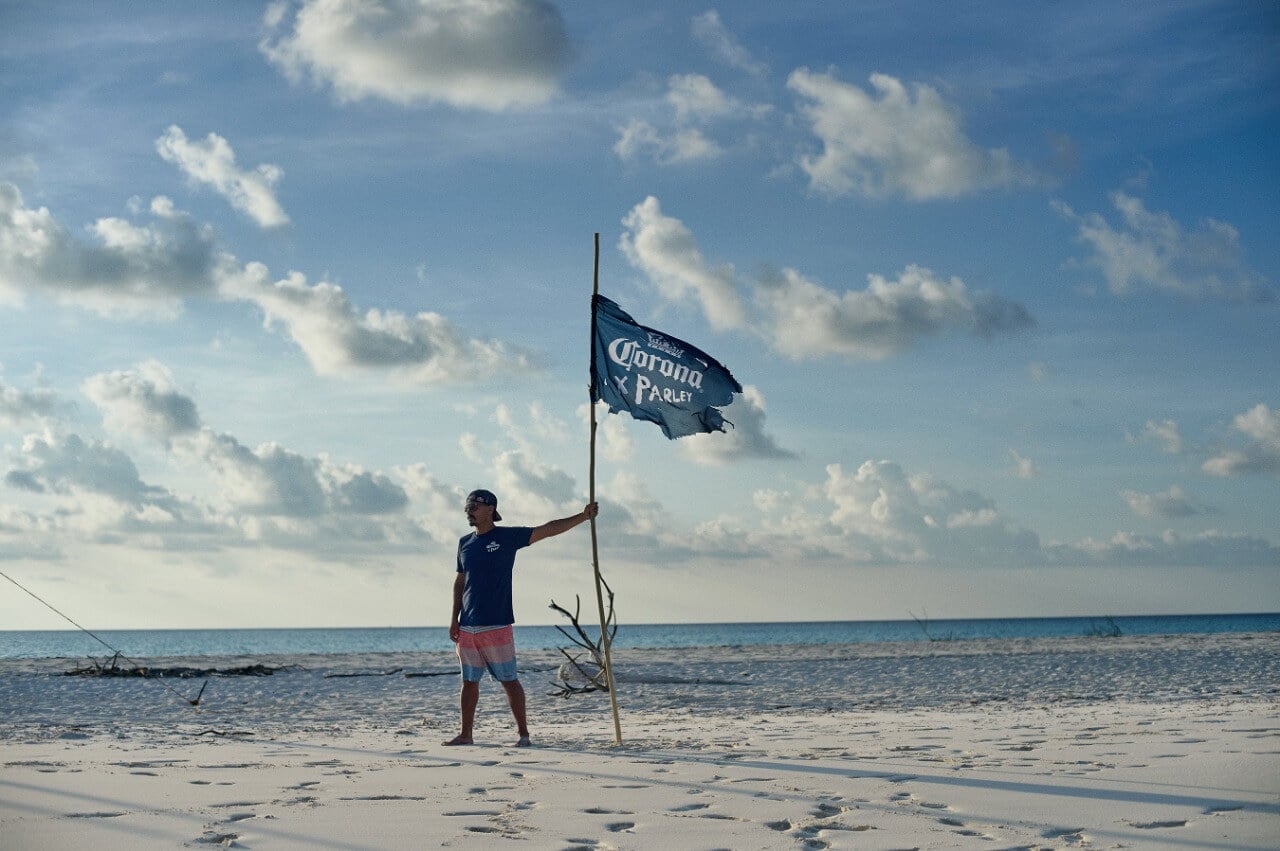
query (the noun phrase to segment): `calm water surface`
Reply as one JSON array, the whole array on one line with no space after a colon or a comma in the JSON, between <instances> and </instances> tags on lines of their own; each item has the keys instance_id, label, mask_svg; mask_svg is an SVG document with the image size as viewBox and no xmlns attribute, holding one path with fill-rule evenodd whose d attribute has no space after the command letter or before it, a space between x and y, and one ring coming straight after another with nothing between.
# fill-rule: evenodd
<instances>
[{"instance_id":1,"label":"calm water surface","mask_svg":"<svg viewBox=\"0 0 1280 851\"><path fill-rule=\"evenodd\" d=\"M922 624L913 620L712 624L621 625L615 641L616 647L637 648L844 643L1106 635L1195 634L1280 631L1280 613L1253 614L933 620ZM453 649L445 627L418 628L344 628L195 630L110 630L94 631L103 641L134 659L161 656L222 656L437 651ZM0 658L103 657L112 651L81 631L0 631ZM529 649L551 649L570 645L554 626L516 626L517 645ZM586 627L589 636L599 630Z\"/></svg>"}]
</instances>

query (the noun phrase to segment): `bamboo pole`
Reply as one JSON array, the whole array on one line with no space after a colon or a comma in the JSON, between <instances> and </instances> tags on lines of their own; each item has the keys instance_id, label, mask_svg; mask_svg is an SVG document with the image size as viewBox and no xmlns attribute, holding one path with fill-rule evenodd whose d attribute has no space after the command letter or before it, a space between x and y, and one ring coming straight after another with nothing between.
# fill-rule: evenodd
<instances>
[{"instance_id":1,"label":"bamboo pole","mask_svg":"<svg viewBox=\"0 0 1280 851\"><path fill-rule=\"evenodd\" d=\"M611 704L615 734L615 745L622 744L620 717L611 659L611 645L603 600L602 579L599 565L597 523L594 515L590 520L593 570L601 630L601 644L603 648L606 678ZM591 316L590 445L589 472L589 502L596 503L596 443L597 425L596 404L597 400L596 383L596 297L599 292L599 232L594 238L593 291Z\"/></svg>"}]
</instances>

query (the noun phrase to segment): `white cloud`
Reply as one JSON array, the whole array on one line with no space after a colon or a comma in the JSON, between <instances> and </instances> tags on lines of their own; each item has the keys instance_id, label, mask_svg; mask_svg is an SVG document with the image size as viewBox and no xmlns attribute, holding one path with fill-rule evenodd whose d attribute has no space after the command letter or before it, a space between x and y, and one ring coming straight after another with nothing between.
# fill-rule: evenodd
<instances>
[{"instance_id":1,"label":"white cloud","mask_svg":"<svg viewBox=\"0 0 1280 851\"><path fill-rule=\"evenodd\" d=\"M597 401L596 406L597 438L597 453L603 458L616 462L630 461L634 456L634 443L626 422L629 417L611 415L607 403ZM590 403L584 403L576 409L576 413L589 432L590 410Z\"/></svg>"},{"instance_id":2,"label":"white cloud","mask_svg":"<svg viewBox=\"0 0 1280 851\"><path fill-rule=\"evenodd\" d=\"M614 151L623 162L634 161L646 153L660 165L673 165L713 159L723 153L718 144L711 140L699 128L680 128L665 135L647 121L634 119L619 129L619 138L614 147Z\"/></svg>"},{"instance_id":3,"label":"white cloud","mask_svg":"<svg viewBox=\"0 0 1280 851\"><path fill-rule=\"evenodd\" d=\"M1280 548L1261 538L1210 531L1184 536L1168 530L1159 536L1147 536L1126 532L1118 532L1109 539L1101 541L1089 538L1073 544L1050 546L1046 551L1052 563L1066 565L1095 564L1108 565L1146 565L1164 567L1221 567L1280 566Z\"/></svg>"},{"instance_id":4,"label":"white cloud","mask_svg":"<svg viewBox=\"0 0 1280 851\"><path fill-rule=\"evenodd\" d=\"M704 129L713 123L729 120L760 120L772 110L768 105L743 103L727 95L708 78L699 74L684 74L670 76L664 98L665 108L670 110L671 117L661 121L661 129L649 121L637 117L618 128L619 136L613 151L623 162L631 162L647 155L660 165L684 164L717 158L724 153L724 148L708 136Z\"/></svg>"},{"instance_id":5,"label":"white cloud","mask_svg":"<svg viewBox=\"0 0 1280 851\"><path fill-rule=\"evenodd\" d=\"M808 280L792 268L762 279L754 286L754 301L760 313L749 317L733 265L709 266L691 233L681 220L663 214L658 199L651 196L634 208L622 222L627 227L618 243L633 266L645 273L667 300L680 304L696 299L713 328L720 330L748 328L761 336L777 351L796 360L835 355L856 359L881 359L906 348L926 336L947 333L967 333L982 337L1025 329L1036 324L1025 307L985 291L970 291L958 277L945 281L929 270L912 264L894 281L870 274L868 289L840 294Z\"/></svg>"},{"instance_id":6,"label":"white cloud","mask_svg":"<svg viewBox=\"0 0 1280 851\"><path fill-rule=\"evenodd\" d=\"M651 196L633 208L623 220L626 229L620 239L619 245L632 265L645 272L668 301L685 304L691 297L699 303L713 328L721 330L741 327L746 322L746 311L738 291L733 267L728 265L715 269L709 267L698 248L692 234L681 221L663 214L658 199Z\"/></svg>"},{"instance_id":7,"label":"white cloud","mask_svg":"<svg viewBox=\"0 0 1280 851\"><path fill-rule=\"evenodd\" d=\"M794 359L839 355L854 359L880 359L901 351L924 337L948 333L965 333L983 337L1023 329L1036 324L1024 307L985 291L970 291L958 277L945 281L928 269L911 264L894 282L872 273L867 289L839 294L810 281L792 269L783 269L781 275L763 282L756 290L756 299L766 315L760 330L776 350Z\"/></svg>"},{"instance_id":8,"label":"white cloud","mask_svg":"<svg viewBox=\"0 0 1280 851\"><path fill-rule=\"evenodd\" d=\"M669 86L666 98L674 110L677 123L711 119L732 113L735 109L734 102L708 78L699 74L672 75L669 81Z\"/></svg>"},{"instance_id":9,"label":"white cloud","mask_svg":"<svg viewBox=\"0 0 1280 851\"><path fill-rule=\"evenodd\" d=\"M1117 191L1112 194L1112 202L1123 222L1115 228L1099 213L1079 215L1063 202L1053 202L1054 209L1078 227L1078 239L1094 250L1087 262L1101 270L1113 295L1124 296L1147 290L1185 298L1265 301L1274 298L1274 290L1259 274L1250 269L1244 259L1238 231L1228 223L1208 219L1196 230L1188 231L1168 214L1148 211L1140 198Z\"/></svg>"},{"instance_id":10,"label":"white cloud","mask_svg":"<svg viewBox=\"0 0 1280 851\"><path fill-rule=\"evenodd\" d=\"M835 507L829 521L875 561L910 562L937 561L964 565L998 563L1018 564L1038 560L1039 544L1037 535L1003 518L990 499L971 491L960 491L926 474L908 475L898 464L888 461L867 461L850 477L838 463L827 466L826 497Z\"/></svg>"},{"instance_id":11,"label":"white cloud","mask_svg":"<svg viewBox=\"0 0 1280 851\"><path fill-rule=\"evenodd\" d=\"M729 428L724 432L696 434L680 442L680 451L699 464L718 465L750 458L791 459L797 457L795 453L780 446L775 438L765 432L766 405L763 393L755 386L745 384L742 396L735 396L733 403L722 410Z\"/></svg>"},{"instance_id":12,"label":"white cloud","mask_svg":"<svg viewBox=\"0 0 1280 851\"><path fill-rule=\"evenodd\" d=\"M692 18L692 33L698 41L708 47L716 57L730 66L754 75L760 76L767 72L767 65L754 59L751 54L725 27L717 11L713 9Z\"/></svg>"},{"instance_id":13,"label":"white cloud","mask_svg":"<svg viewBox=\"0 0 1280 851\"><path fill-rule=\"evenodd\" d=\"M1015 464L1015 473L1019 478L1026 479L1032 479L1037 477L1042 473L1032 459L1024 457L1016 451L1011 449L1010 454L1014 460Z\"/></svg>"},{"instance_id":14,"label":"white cloud","mask_svg":"<svg viewBox=\"0 0 1280 851\"><path fill-rule=\"evenodd\" d=\"M200 418L194 402L175 388L171 370L154 360L140 365L134 371L103 373L93 376L84 383L85 394L104 412L104 422L108 429L118 433L137 434L167 442L177 436L193 433L201 427Z\"/></svg>"},{"instance_id":15,"label":"white cloud","mask_svg":"<svg viewBox=\"0 0 1280 851\"><path fill-rule=\"evenodd\" d=\"M1233 421L1233 429L1251 439L1243 449L1226 449L1204 463L1203 468L1208 473L1219 476L1265 473L1280 474L1280 409L1273 410L1262 403L1249 410L1236 416Z\"/></svg>"},{"instance_id":16,"label":"white cloud","mask_svg":"<svg viewBox=\"0 0 1280 851\"><path fill-rule=\"evenodd\" d=\"M271 7L265 20L274 35L261 43L261 51L294 81L308 76L318 84L330 84L341 102L377 97L397 104L442 103L457 107L496 110L541 105L556 95L571 50L560 13L549 3L538 0L305 0L296 11L282 4Z\"/></svg>"},{"instance_id":17,"label":"white cloud","mask_svg":"<svg viewBox=\"0 0 1280 851\"><path fill-rule=\"evenodd\" d=\"M15 430L33 425L43 425L50 422L55 416L62 404L57 394L50 389L42 387L29 390L21 390L0 380L0 428Z\"/></svg>"},{"instance_id":18,"label":"white cloud","mask_svg":"<svg viewBox=\"0 0 1280 851\"><path fill-rule=\"evenodd\" d=\"M832 195L856 193L876 197L898 194L917 200L956 197L984 189L1042 184L1044 180L1028 167L1017 162L1005 149L983 150L965 135L958 115L931 86L916 83L913 96L899 80L884 74L873 74L869 80L878 97L829 74L817 74L800 67L789 76L788 87L807 100L799 108L824 147L818 156L803 156L799 161L815 190Z\"/></svg>"},{"instance_id":19,"label":"white cloud","mask_svg":"<svg viewBox=\"0 0 1280 851\"><path fill-rule=\"evenodd\" d=\"M234 152L227 140L211 132L202 143L189 141L181 128L175 125L168 128L165 134L156 140L156 148L161 157L179 167L192 181L210 186L236 209L244 213L264 228L279 227L288 223L289 219L274 194L274 187L284 172L274 164L261 164L250 172L237 167Z\"/></svg>"},{"instance_id":20,"label":"white cloud","mask_svg":"<svg viewBox=\"0 0 1280 851\"><path fill-rule=\"evenodd\" d=\"M418 524L439 544L455 542L458 537L459 519L462 515L465 492L462 487L447 485L430 472L425 464L417 463L404 468L400 468L395 471L414 507L418 509Z\"/></svg>"},{"instance_id":21,"label":"white cloud","mask_svg":"<svg viewBox=\"0 0 1280 851\"><path fill-rule=\"evenodd\" d=\"M527 453L519 450L510 450L498 454L493 460L493 485L479 485L490 488L498 495L502 512L508 522L524 525L536 525L559 517L580 499L574 478L559 467L541 462ZM580 502L574 510L581 510Z\"/></svg>"},{"instance_id":22,"label":"white cloud","mask_svg":"<svg viewBox=\"0 0 1280 851\"><path fill-rule=\"evenodd\" d=\"M96 440L87 441L75 434L63 435L47 432L26 436L21 452L25 465L17 470L22 476L22 481L38 490L55 493L66 493L76 488L113 497L121 501L136 504L168 496L164 490L144 483L135 464L124 452Z\"/></svg>"},{"instance_id":23,"label":"white cloud","mask_svg":"<svg viewBox=\"0 0 1280 851\"><path fill-rule=\"evenodd\" d=\"M364 369L386 369L410 381L427 384L486 379L497 374L528 371L533 368L527 354L510 349L499 342L464 337L452 323L438 313L424 312L411 316L395 311L370 310L361 315L339 286L323 282L310 286L299 272L273 284L267 281L267 269L259 264L250 264L242 274L224 279L224 294L254 303L264 311L266 326L283 325L291 339L301 348L318 374L329 375Z\"/></svg>"},{"instance_id":24,"label":"white cloud","mask_svg":"<svg viewBox=\"0 0 1280 851\"><path fill-rule=\"evenodd\" d=\"M229 259L217 250L211 228L197 225L188 215L175 209L169 200L159 196L149 205L153 223L142 227L116 217L100 218L88 229L95 242L83 242L60 224L46 208L28 209L18 189L11 184L0 183L0 296L19 301L23 293L33 290L45 291L64 300L105 312L173 312L180 307L182 298L214 295L217 276Z\"/></svg>"},{"instance_id":25,"label":"white cloud","mask_svg":"<svg viewBox=\"0 0 1280 851\"><path fill-rule=\"evenodd\" d=\"M1134 513L1143 517L1180 518L1192 516L1204 512L1193 501L1184 489L1176 485L1163 492L1151 494L1127 490L1121 492L1122 497Z\"/></svg>"},{"instance_id":26,"label":"white cloud","mask_svg":"<svg viewBox=\"0 0 1280 851\"><path fill-rule=\"evenodd\" d=\"M195 461L218 481L230 514L312 519L401 513L408 503L407 491L384 474L367 471L355 465L336 463L326 456L306 457L273 442L251 449L232 436L203 426L195 402L176 388L170 370L158 362L147 362L131 371L98 374L85 382L86 392L104 413L104 421L113 429L148 437L173 449L175 456Z\"/></svg>"},{"instance_id":27,"label":"white cloud","mask_svg":"<svg viewBox=\"0 0 1280 851\"><path fill-rule=\"evenodd\" d=\"M1183 451L1183 441L1178 424L1173 420L1169 419L1162 422L1148 421L1145 426L1143 435L1160 443L1167 454L1178 455Z\"/></svg>"},{"instance_id":28,"label":"white cloud","mask_svg":"<svg viewBox=\"0 0 1280 851\"><path fill-rule=\"evenodd\" d=\"M386 370L403 379L424 384L484 380L501 373L533 370L530 355L496 341L467 338L445 317L429 311L414 315L371 309L361 315L339 287L325 282L310 286L299 272L272 285L267 268L258 262L241 267L233 256L218 249L210 227L199 225L161 196L149 204L155 224L144 227L116 218L99 219L90 229L100 243L88 246L77 240L45 209L27 209L17 188L0 182L0 301L7 293L16 299L29 290L44 290L78 306L94 308L108 314L124 312L173 314L180 309L184 299L217 297L251 302L264 311L267 328L280 323L320 374L340 374L355 370Z\"/></svg>"}]
</instances>

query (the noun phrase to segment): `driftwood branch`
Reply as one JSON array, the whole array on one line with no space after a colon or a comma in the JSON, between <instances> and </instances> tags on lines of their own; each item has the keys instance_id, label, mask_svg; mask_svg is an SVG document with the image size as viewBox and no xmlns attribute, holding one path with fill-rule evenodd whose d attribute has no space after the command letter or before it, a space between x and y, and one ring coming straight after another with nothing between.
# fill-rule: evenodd
<instances>
[{"instance_id":1,"label":"driftwood branch","mask_svg":"<svg viewBox=\"0 0 1280 851\"><path fill-rule=\"evenodd\" d=\"M557 624L556 629L574 645L590 656L589 661L581 661L582 653L571 653L567 648L557 648L566 660L558 669L558 677L552 682L555 689L550 695L563 697L596 691L607 692L609 687L604 658L604 645L602 639L593 639L580 624L580 597L575 594L575 607L573 612L551 600L550 607L570 621L572 631ZM602 577L601 582L607 593L608 602L605 629L610 645L616 636L617 625L614 607L614 593Z\"/></svg>"},{"instance_id":2,"label":"driftwood branch","mask_svg":"<svg viewBox=\"0 0 1280 851\"><path fill-rule=\"evenodd\" d=\"M122 667L118 664L122 654L116 653L108 662L89 658L90 665L63 672L69 676L111 677L176 678L206 678L213 675L226 676L269 676L277 671L296 666L282 666L272 667L260 664L225 669L209 668L196 668L183 666L162 668L138 666Z\"/></svg>"}]
</instances>

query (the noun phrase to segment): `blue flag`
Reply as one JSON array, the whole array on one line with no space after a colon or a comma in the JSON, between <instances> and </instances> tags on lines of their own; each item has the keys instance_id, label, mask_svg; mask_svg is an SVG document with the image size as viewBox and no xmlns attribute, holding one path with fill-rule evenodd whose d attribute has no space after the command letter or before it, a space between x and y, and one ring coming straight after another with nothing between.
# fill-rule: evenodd
<instances>
[{"instance_id":1,"label":"blue flag","mask_svg":"<svg viewBox=\"0 0 1280 851\"><path fill-rule=\"evenodd\" d=\"M718 407L728 405L742 388L727 368L694 346L639 324L614 302L596 294L593 305L593 397L607 403L611 412L628 411L634 418L657 423L669 439L700 433L724 431L725 421Z\"/></svg>"}]
</instances>

